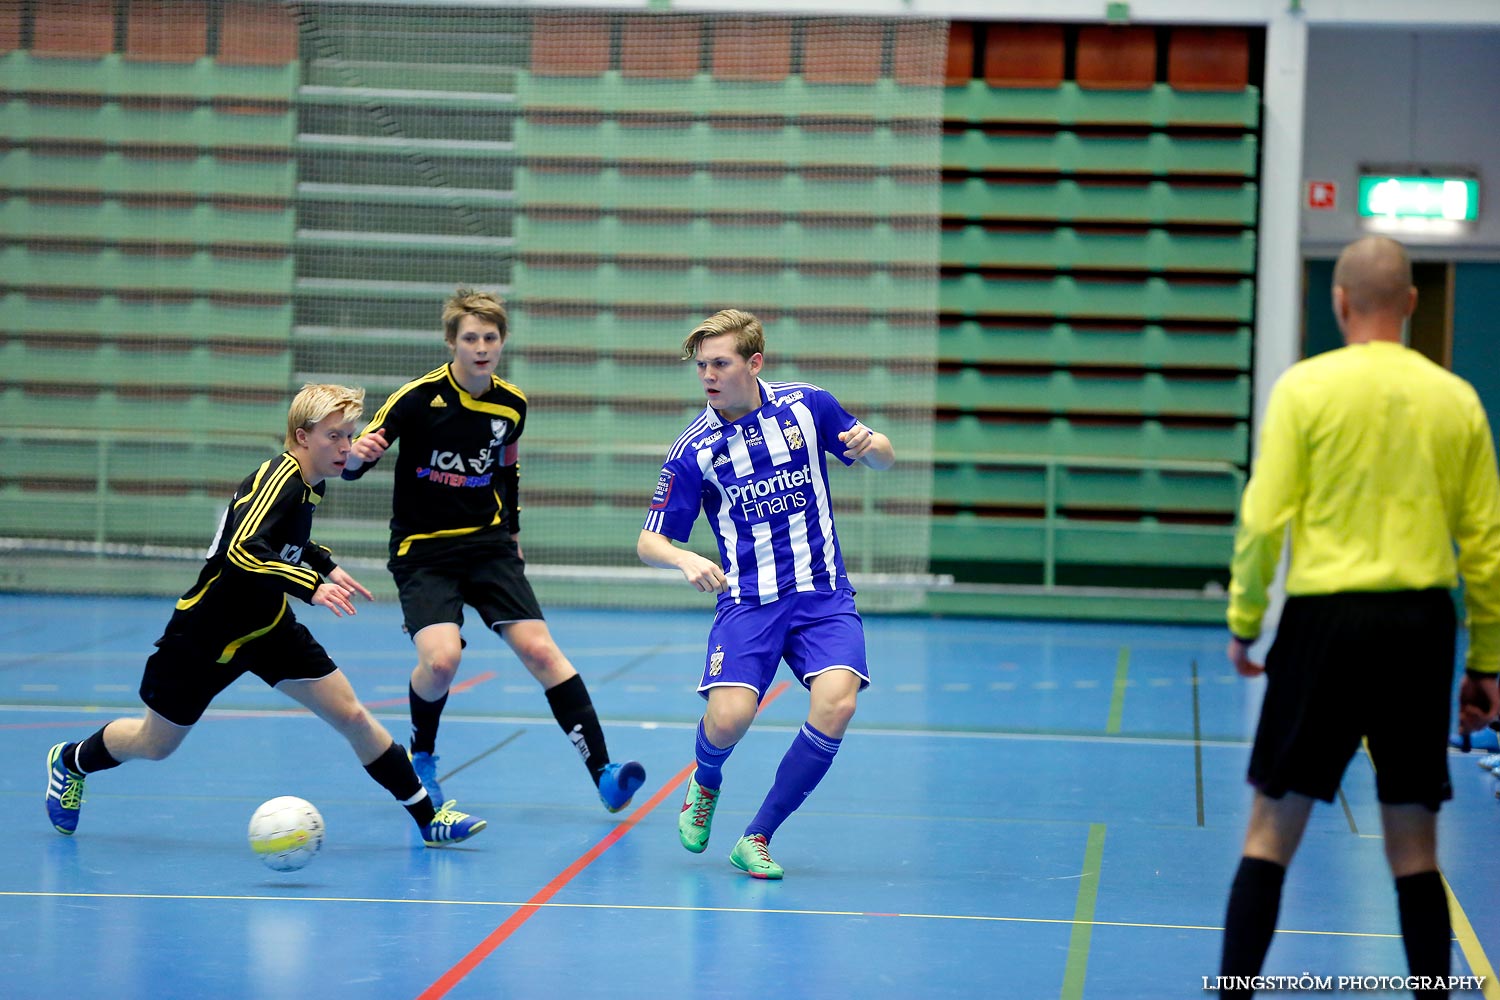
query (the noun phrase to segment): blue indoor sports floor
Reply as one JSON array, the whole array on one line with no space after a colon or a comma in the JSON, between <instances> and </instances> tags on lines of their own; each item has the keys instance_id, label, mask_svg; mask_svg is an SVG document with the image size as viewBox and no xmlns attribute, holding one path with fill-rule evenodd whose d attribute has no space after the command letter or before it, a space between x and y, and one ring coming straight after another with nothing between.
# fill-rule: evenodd
<instances>
[{"instance_id":1,"label":"blue indoor sports floor","mask_svg":"<svg viewBox=\"0 0 1500 1000\"><path fill-rule=\"evenodd\" d=\"M340 737L251 676L230 687L171 760L133 763L90 779L78 835L58 836L44 816L45 754L53 742L84 737L113 716L136 713L139 670L171 607L165 600L0 595L0 793L11 839L0 857L0 996L100 998L442 997L1059 998L1200 998L1217 969L1223 911L1251 796L1243 778L1262 683L1239 680L1224 661L1220 629L875 617L866 619L873 679L830 776L775 837L774 856L788 871L782 883L753 881L730 867L726 854L757 806L807 704L785 669L759 721L729 762L713 840L701 857L680 848L674 828L702 704L694 691L709 614L552 610L553 633L588 682L616 758L642 760L650 779L626 812L606 814L535 684L500 640L474 631L438 744L445 790L490 828L459 848L424 850L406 814L364 774ZM1289 879L1266 975L1405 975L1368 760L1352 763L1339 801L1317 809ZM1441 814L1442 862L1454 899L1453 973L1491 976L1482 996L1495 1000L1493 967L1500 952L1500 808L1493 779L1456 752L1451 761L1456 797ZM321 609L297 609L398 740L406 737L405 694L412 655L391 602L339 621ZM261 866L244 843L247 818L260 801L285 793L314 801L328 824L324 851L304 871L280 875Z\"/></svg>"}]
</instances>

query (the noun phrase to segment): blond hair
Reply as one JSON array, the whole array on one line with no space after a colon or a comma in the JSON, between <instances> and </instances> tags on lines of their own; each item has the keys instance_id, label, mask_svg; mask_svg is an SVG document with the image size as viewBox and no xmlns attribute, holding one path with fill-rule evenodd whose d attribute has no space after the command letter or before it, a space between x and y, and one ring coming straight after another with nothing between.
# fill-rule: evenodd
<instances>
[{"instance_id":1,"label":"blond hair","mask_svg":"<svg viewBox=\"0 0 1500 1000\"><path fill-rule=\"evenodd\" d=\"M296 431L300 429L310 429L331 414L337 412L348 422L357 421L363 411L364 389L333 384L305 384L293 399L288 412L285 444L288 449L297 446Z\"/></svg>"},{"instance_id":2,"label":"blond hair","mask_svg":"<svg viewBox=\"0 0 1500 1000\"><path fill-rule=\"evenodd\" d=\"M764 335L761 323L757 317L750 313L739 309L726 309L718 312L699 323L692 333L682 342L682 360L693 359L703 339L724 334L733 334L735 351L748 361L755 353L764 353Z\"/></svg>"},{"instance_id":3,"label":"blond hair","mask_svg":"<svg viewBox=\"0 0 1500 1000\"><path fill-rule=\"evenodd\" d=\"M450 345L455 342L459 325L466 314L496 324L502 343L508 335L508 317L501 299L492 293L460 286L444 304L442 316L446 340Z\"/></svg>"}]
</instances>

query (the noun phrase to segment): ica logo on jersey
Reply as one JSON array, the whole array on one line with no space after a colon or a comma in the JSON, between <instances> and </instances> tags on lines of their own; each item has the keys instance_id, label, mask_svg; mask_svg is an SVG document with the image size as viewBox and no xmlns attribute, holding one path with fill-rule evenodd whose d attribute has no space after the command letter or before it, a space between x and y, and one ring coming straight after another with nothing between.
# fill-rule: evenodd
<instances>
[{"instance_id":1,"label":"ica logo on jersey","mask_svg":"<svg viewBox=\"0 0 1500 1000\"><path fill-rule=\"evenodd\" d=\"M466 460L458 453L436 450L432 451L429 464L430 468L447 471L470 472L476 475L484 473L492 463L493 453L491 448L483 448L476 457Z\"/></svg>"}]
</instances>

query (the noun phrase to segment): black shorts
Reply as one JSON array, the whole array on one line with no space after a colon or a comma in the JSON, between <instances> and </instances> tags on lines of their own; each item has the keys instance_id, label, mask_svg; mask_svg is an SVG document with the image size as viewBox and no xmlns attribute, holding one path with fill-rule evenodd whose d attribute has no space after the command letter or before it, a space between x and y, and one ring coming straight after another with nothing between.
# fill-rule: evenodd
<instances>
[{"instance_id":1,"label":"black shorts","mask_svg":"<svg viewBox=\"0 0 1500 1000\"><path fill-rule=\"evenodd\" d=\"M517 543L507 538L478 541L444 541L423 542L429 549L419 552L415 546L409 555L389 560L388 565L398 589L404 617L403 628L410 637L431 624L450 623L463 626L463 605L472 606L491 630L513 622L544 619L542 612L525 574Z\"/></svg>"},{"instance_id":2,"label":"black shorts","mask_svg":"<svg viewBox=\"0 0 1500 1000\"><path fill-rule=\"evenodd\" d=\"M143 703L167 720L181 726L195 725L214 698L244 673L251 673L273 687L285 680L314 680L330 675L338 669L319 642L288 613L271 631L240 646L227 663L217 662L226 649L224 640L211 642L196 636L168 633L156 641L157 651L147 659L139 691Z\"/></svg>"},{"instance_id":3,"label":"black shorts","mask_svg":"<svg viewBox=\"0 0 1500 1000\"><path fill-rule=\"evenodd\" d=\"M1249 782L1274 799L1290 791L1331 802L1348 764L1364 737L1375 769L1378 799L1385 804L1422 804L1435 811L1452 795L1447 762L1455 656L1456 614L1449 591L1435 590L1289 597L1266 665L1268 682L1249 767Z\"/></svg>"}]
</instances>

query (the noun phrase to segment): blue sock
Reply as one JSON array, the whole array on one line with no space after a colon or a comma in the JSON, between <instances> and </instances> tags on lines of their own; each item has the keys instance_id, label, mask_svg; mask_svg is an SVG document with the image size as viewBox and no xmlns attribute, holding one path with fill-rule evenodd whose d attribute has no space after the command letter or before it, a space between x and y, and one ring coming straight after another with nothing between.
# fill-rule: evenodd
<instances>
[{"instance_id":1,"label":"blue sock","mask_svg":"<svg viewBox=\"0 0 1500 1000\"><path fill-rule=\"evenodd\" d=\"M702 720L697 727L696 745L697 769L694 778L701 787L712 790L718 790L722 783L722 767L735 746L720 749L714 746L706 736Z\"/></svg>"},{"instance_id":2,"label":"blue sock","mask_svg":"<svg viewBox=\"0 0 1500 1000\"><path fill-rule=\"evenodd\" d=\"M828 737L805 722L779 765L773 785L756 815L745 831L745 835L762 834L769 841L781 824L816 787L828 770L841 744L841 740Z\"/></svg>"}]
</instances>

